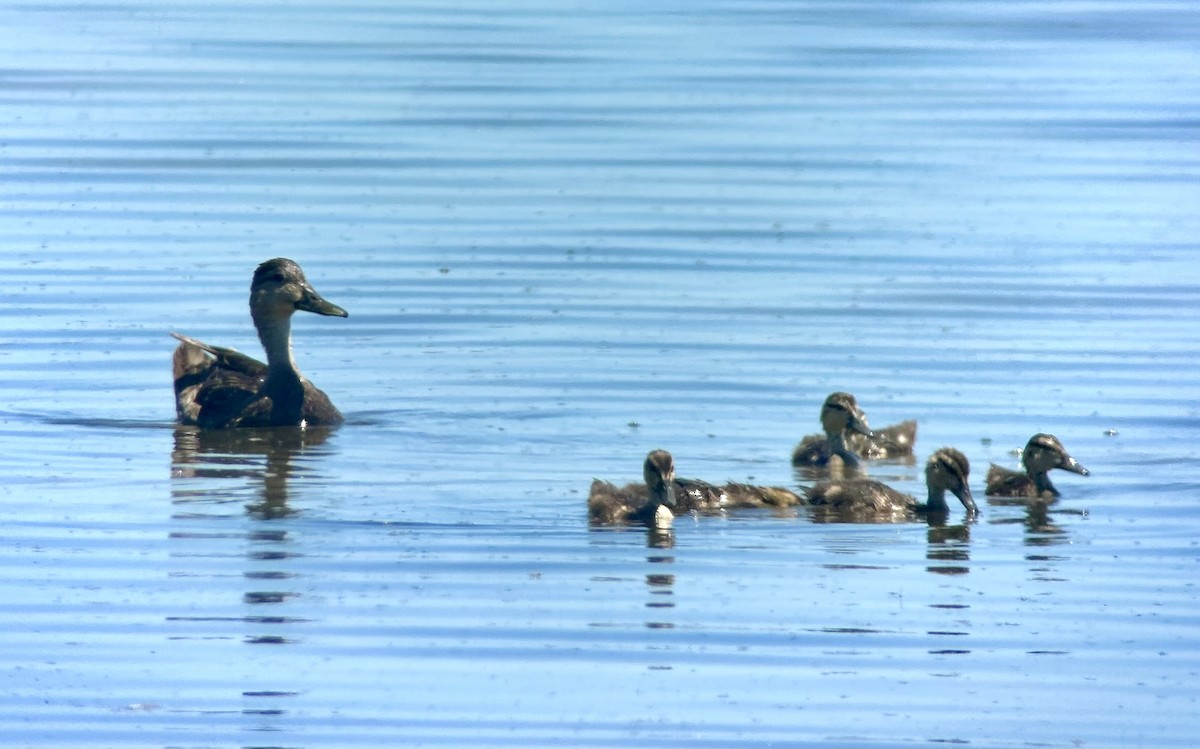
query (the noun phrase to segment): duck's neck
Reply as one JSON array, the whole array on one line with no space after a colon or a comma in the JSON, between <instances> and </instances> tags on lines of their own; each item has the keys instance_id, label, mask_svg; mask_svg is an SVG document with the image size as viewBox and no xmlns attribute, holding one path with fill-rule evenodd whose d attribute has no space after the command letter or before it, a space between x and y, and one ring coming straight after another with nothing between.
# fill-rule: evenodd
<instances>
[{"instance_id":1,"label":"duck's neck","mask_svg":"<svg viewBox=\"0 0 1200 749\"><path fill-rule=\"evenodd\" d=\"M1032 479L1036 490L1039 496L1045 496L1058 497L1059 493L1050 480L1048 472L1040 471L1028 473L1031 479Z\"/></svg>"},{"instance_id":2,"label":"duck's neck","mask_svg":"<svg viewBox=\"0 0 1200 749\"><path fill-rule=\"evenodd\" d=\"M300 421L304 396L301 376L292 354L290 334L290 316L253 315L259 337L267 356L267 377L261 392L272 399L272 421L277 424L296 424Z\"/></svg>"},{"instance_id":3,"label":"duck's neck","mask_svg":"<svg viewBox=\"0 0 1200 749\"><path fill-rule=\"evenodd\" d=\"M929 486L926 507L929 512L938 513L949 513L949 506L946 500L946 489L933 486Z\"/></svg>"},{"instance_id":4,"label":"duck's neck","mask_svg":"<svg viewBox=\"0 0 1200 749\"><path fill-rule=\"evenodd\" d=\"M298 380L300 375L292 354L290 331L291 316L254 315L254 321L259 337L267 356L269 377L283 376Z\"/></svg>"},{"instance_id":5,"label":"duck's neck","mask_svg":"<svg viewBox=\"0 0 1200 749\"><path fill-rule=\"evenodd\" d=\"M827 436L830 446L832 454L836 455L841 458L846 469L855 469L859 468L860 464L857 454L848 446L845 433L839 431Z\"/></svg>"}]
</instances>

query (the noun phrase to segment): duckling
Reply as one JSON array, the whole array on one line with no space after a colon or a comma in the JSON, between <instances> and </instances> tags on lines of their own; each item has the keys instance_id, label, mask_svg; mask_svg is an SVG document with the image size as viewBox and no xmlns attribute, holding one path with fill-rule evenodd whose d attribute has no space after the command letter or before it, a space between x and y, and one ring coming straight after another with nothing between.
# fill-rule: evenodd
<instances>
[{"instance_id":1,"label":"duckling","mask_svg":"<svg viewBox=\"0 0 1200 749\"><path fill-rule=\"evenodd\" d=\"M598 524L638 523L657 528L668 528L673 522L676 499L673 457L666 450L653 450L647 454L643 467L644 484L629 484L620 488L609 482L595 478L590 488L588 500L589 521Z\"/></svg>"},{"instance_id":2,"label":"duckling","mask_svg":"<svg viewBox=\"0 0 1200 749\"><path fill-rule=\"evenodd\" d=\"M864 413L861 424L871 432L869 436L858 433L849 434L847 441L849 448L860 457L870 460L876 460L912 457L916 438L917 424L916 420L907 420L879 429L870 429Z\"/></svg>"},{"instance_id":3,"label":"duckling","mask_svg":"<svg viewBox=\"0 0 1200 749\"><path fill-rule=\"evenodd\" d=\"M1049 434L1039 433L1030 438L1022 453L1021 461L1025 469L1025 473L1007 469L993 463L989 469L986 482L988 495L1006 497L1033 497L1052 498L1060 496L1060 492L1053 486L1048 474L1050 470L1057 468L1085 476L1091 475L1089 471L1067 452L1058 438Z\"/></svg>"},{"instance_id":4,"label":"duckling","mask_svg":"<svg viewBox=\"0 0 1200 749\"><path fill-rule=\"evenodd\" d=\"M859 465L858 453L849 445L851 436L867 438L874 436L866 424L866 418L853 395L845 392L834 392L826 398L821 408L820 419L825 434L807 435L793 451L792 464L799 466L826 466L834 455L841 458L847 468L853 468Z\"/></svg>"},{"instance_id":5,"label":"duckling","mask_svg":"<svg viewBox=\"0 0 1200 749\"><path fill-rule=\"evenodd\" d=\"M332 426L344 421L341 414L324 393L301 375L292 356L290 328L292 315L297 309L327 316L349 317L347 311L327 301L308 283L301 268L291 259L275 258L258 265L250 287L251 316L268 359L265 364L232 349L210 345L177 333L171 335L181 341L173 356L173 372L177 414L180 423L208 429L279 426Z\"/></svg>"},{"instance_id":6,"label":"duckling","mask_svg":"<svg viewBox=\"0 0 1200 749\"><path fill-rule=\"evenodd\" d=\"M673 459L669 451L655 450L648 454L643 466L644 484L630 484L619 488L606 481L595 479L589 491L588 508L591 522L602 524L629 522L661 527L669 526L674 516L691 512L710 514L733 508L794 506L804 502L800 496L782 487L757 486L731 482L719 487L700 480L675 477Z\"/></svg>"},{"instance_id":7,"label":"duckling","mask_svg":"<svg viewBox=\"0 0 1200 749\"><path fill-rule=\"evenodd\" d=\"M945 447L934 452L926 463L925 472L928 494L926 503L919 503L913 496L899 492L878 481L861 478L855 479L823 481L805 490L805 498L810 506L827 509L847 519L887 519L908 515L944 516L950 511L945 496L946 491L953 493L966 509L968 518L973 518L978 512L968 482L970 466L967 457L955 448Z\"/></svg>"}]
</instances>

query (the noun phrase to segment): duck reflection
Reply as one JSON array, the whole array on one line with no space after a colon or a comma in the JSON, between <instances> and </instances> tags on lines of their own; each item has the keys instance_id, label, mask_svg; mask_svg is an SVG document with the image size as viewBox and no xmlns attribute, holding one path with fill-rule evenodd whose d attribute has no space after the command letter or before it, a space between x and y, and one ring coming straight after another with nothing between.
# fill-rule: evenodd
<instances>
[{"instance_id":1,"label":"duck reflection","mask_svg":"<svg viewBox=\"0 0 1200 749\"><path fill-rule=\"evenodd\" d=\"M676 627L671 615L675 607L674 593L676 578L671 566L675 564L675 556L671 551L675 545L675 534L670 528L651 528L637 535L634 527L593 526L589 527L590 544L600 546L614 546L629 549L633 540L640 536L646 546L645 559L648 566L644 575L647 597L644 607L647 611L643 624L647 629L660 630L670 630ZM628 582L629 578L615 577L596 578L608 582ZM615 626L614 622L598 622L593 626ZM671 666L655 666L651 668L669 669ZM621 555L632 554L628 550Z\"/></svg>"},{"instance_id":2,"label":"duck reflection","mask_svg":"<svg viewBox=\"0 0 1200 749\"><path fill-rule=\"evenodd\" d=\"M332 432L330 428L247 428L235 430L200 430L193 427L179 426L175 431L172 455L172 479L249 479L256 483L254 497L246 506L247 515L261 519L275 519L290 516L295 512L289 505L289 481L299 472L294 464L296 456L324 444ZM176 503L209 502L224 502L241 493L222 481L181 484L172 489L172 497Z\"/></svg>"},{"instance_id":3,"label":"duck reflection","mask_svg":"<svg viewBox=\"0 0 1200 749\"><path fill-rule=\"evenodd\" d=\"M289 603L303 595L289 583L299 574L288 568L300 555L288 526L274 523L299 514L289 504L289 482L305 469L297 468L297 456L322 447L330 434L329 430L286 427L210 431L182 425L175 430L172 457L172 499L178 511L172 516L176 527L169 536L176 544L175 557L186 558L196 554L243 558L243 584L236 589L238 598L225 615L175 616L173 620L201 623L204 637L229 637L231 625L248 645L283 645L295 642L287 626L304 620L287 614ZM237 501L245 501L245 519L211 510Z\"/></svg>"},{"instance_id":4,"label":"duck reflection","mask_svg":"<svg viewBox=\"0 0 1200 749\"><path fill-rule=\"evenodd\" d=\"M647 572L645 578L649 599L645 607L654 613L646 623L648 629L674 629L675 625L668 615L675 607L674 595L675 575L667 571L676 560L673 554L652 553L647 555L647 561L651 566L652 572ZM664 549L673 547L673 537L666 546L660 544L666 539L654 538L652 533L648 540L648 546L652 549ZM654 567L656 565L664 565L661 569Z\"/></svg>"},{"instance_id":5,"label":"duck reflection","mask_svg":"<svg viewBox=\"0 0 1200 749\"><path fill-rule=\"evenodd\" d=\"M1022 498L988 497L987 501L990 506L1002 508L1020 508L1023 512L1018 516L998 516L990 522L999 525L1023 525L1025 533L1024 545L1037 547L1054 546L1070 543L1070 535L1067 528L1054 519L1054 515L1070 515L1083 516L1088 513L1084 510L1061 506L1056 500L1045 498Z\"/></svg>"},{"instance_id":6,"label":"duck reflection","mask_svg":"<svg viewBox=\"0 0 1200 749\"><path fill-rule=\"evenodd\" d=\"M970 524L947 524L943 523L937 524L931 523L927 533L927 571L934 574L947 575L960 575L969 573L971 531Z\"/></svg>"}]
</instances>

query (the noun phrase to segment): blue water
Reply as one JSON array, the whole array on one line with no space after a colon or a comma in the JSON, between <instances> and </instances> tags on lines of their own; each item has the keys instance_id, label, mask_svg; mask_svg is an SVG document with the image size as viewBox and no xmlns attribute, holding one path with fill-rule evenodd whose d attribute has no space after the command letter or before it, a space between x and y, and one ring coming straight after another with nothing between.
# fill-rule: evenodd
<instances>
[{"instance_id":1,"label":"blue water","mask_svg":"<svg viewBox=\"0 0 1200 749\"><path fill-rule=\"evenodd\" d=\"M0 737L11 746L773 745L1191 746L1197 734L1200 395L1196 384L1200 230L1200 13L1190 3L798 3L771 2L356 4L19 4L0 7L0 499ZM985 500L976 524L813 524L802 511L679 518L669 544L638 529L588 529L584 499L593 477L633 482L648 449L669 448L682 476L797 486L788 456L832 390L853 391L875 425L918 418L918 463L873 465L871 475L919 495L924 456L946 444L969 455L977 500L990 461L1016 468L1015 451L1038 431L1054 432L1092 474L1055 479L1065 497L1048 508ZM254 265L280 254L298 260L317 289L351 317L295 319L296 360L349 418L334 434L207 436L173 428L169 330L258 354L245 300Z\"/></svg>"}]
</instances>

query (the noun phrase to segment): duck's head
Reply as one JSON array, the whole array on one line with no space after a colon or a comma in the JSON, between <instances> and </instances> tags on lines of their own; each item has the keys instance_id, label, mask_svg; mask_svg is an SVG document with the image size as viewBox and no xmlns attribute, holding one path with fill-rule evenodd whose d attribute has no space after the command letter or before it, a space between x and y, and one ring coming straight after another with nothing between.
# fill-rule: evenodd
<instances>
[{"instance_id":1,"label":"duck's head","mask_svg":"<svg viewBox=\"0 0 1200 749\"><path fill-rule=\"evenodd\" d=\"M940 496L947 490L959 499L970 515L975 515L978 511L968 483L970 468L969 461L963 453L954 448L944 447L934 452L926 463L925 474L931 497Z\"/></svg>"},{"instance_id":2,"label":"duck's head","mask_svg":"<svg viewBox=\"0 0 1200 749\"><path fill-rule=\"evenodd\" d=\"M259 319L275 319L288 318L297 310L330 316L348 317L347 311L323 298L310 284L298 264L288 258L275 258L259 264L254 274L250 291L250 305L253 315Z\"/></svg>"},{"instance_id":3,"label":"duck's head","mask_svg":"<svg viewBox=\"0 0 1200 749\"><path fill-rule=\"evenodd\" d=\"M670 453L664 450L655 450L648 453L644 463L643 470L644 479L652 500L662 505L672 508L676 505L673 458Z\"/></svg>"},{"instance_id":4,"label":"duck's head","mask_svg":"<svg viewBox=\"0 0 1200 749\"><path fill-rule=\"evenodd\" d=\"M827 436L841 435L850 430L869 437L873 435L867 424L866 416L859 407L855 398L852 394L844 392L834 392L827 397L823 403L820 415L822 426Z\"/></svg>"},{"instance_id":5,"label":"duck's head","mask_svg":"<svg viewBox=\"0 0 1200 749\"><path fill-rule=\"evenodd\" d=\"M1031 437L1022 453L1022 463L1030 475L1043 474L1052 469L1057 468L1085 476L1089 475L1089 471L1070 455L1066 451L1059 439L1053 435L1041 433Z\"/></svg>"}]
</instances>

